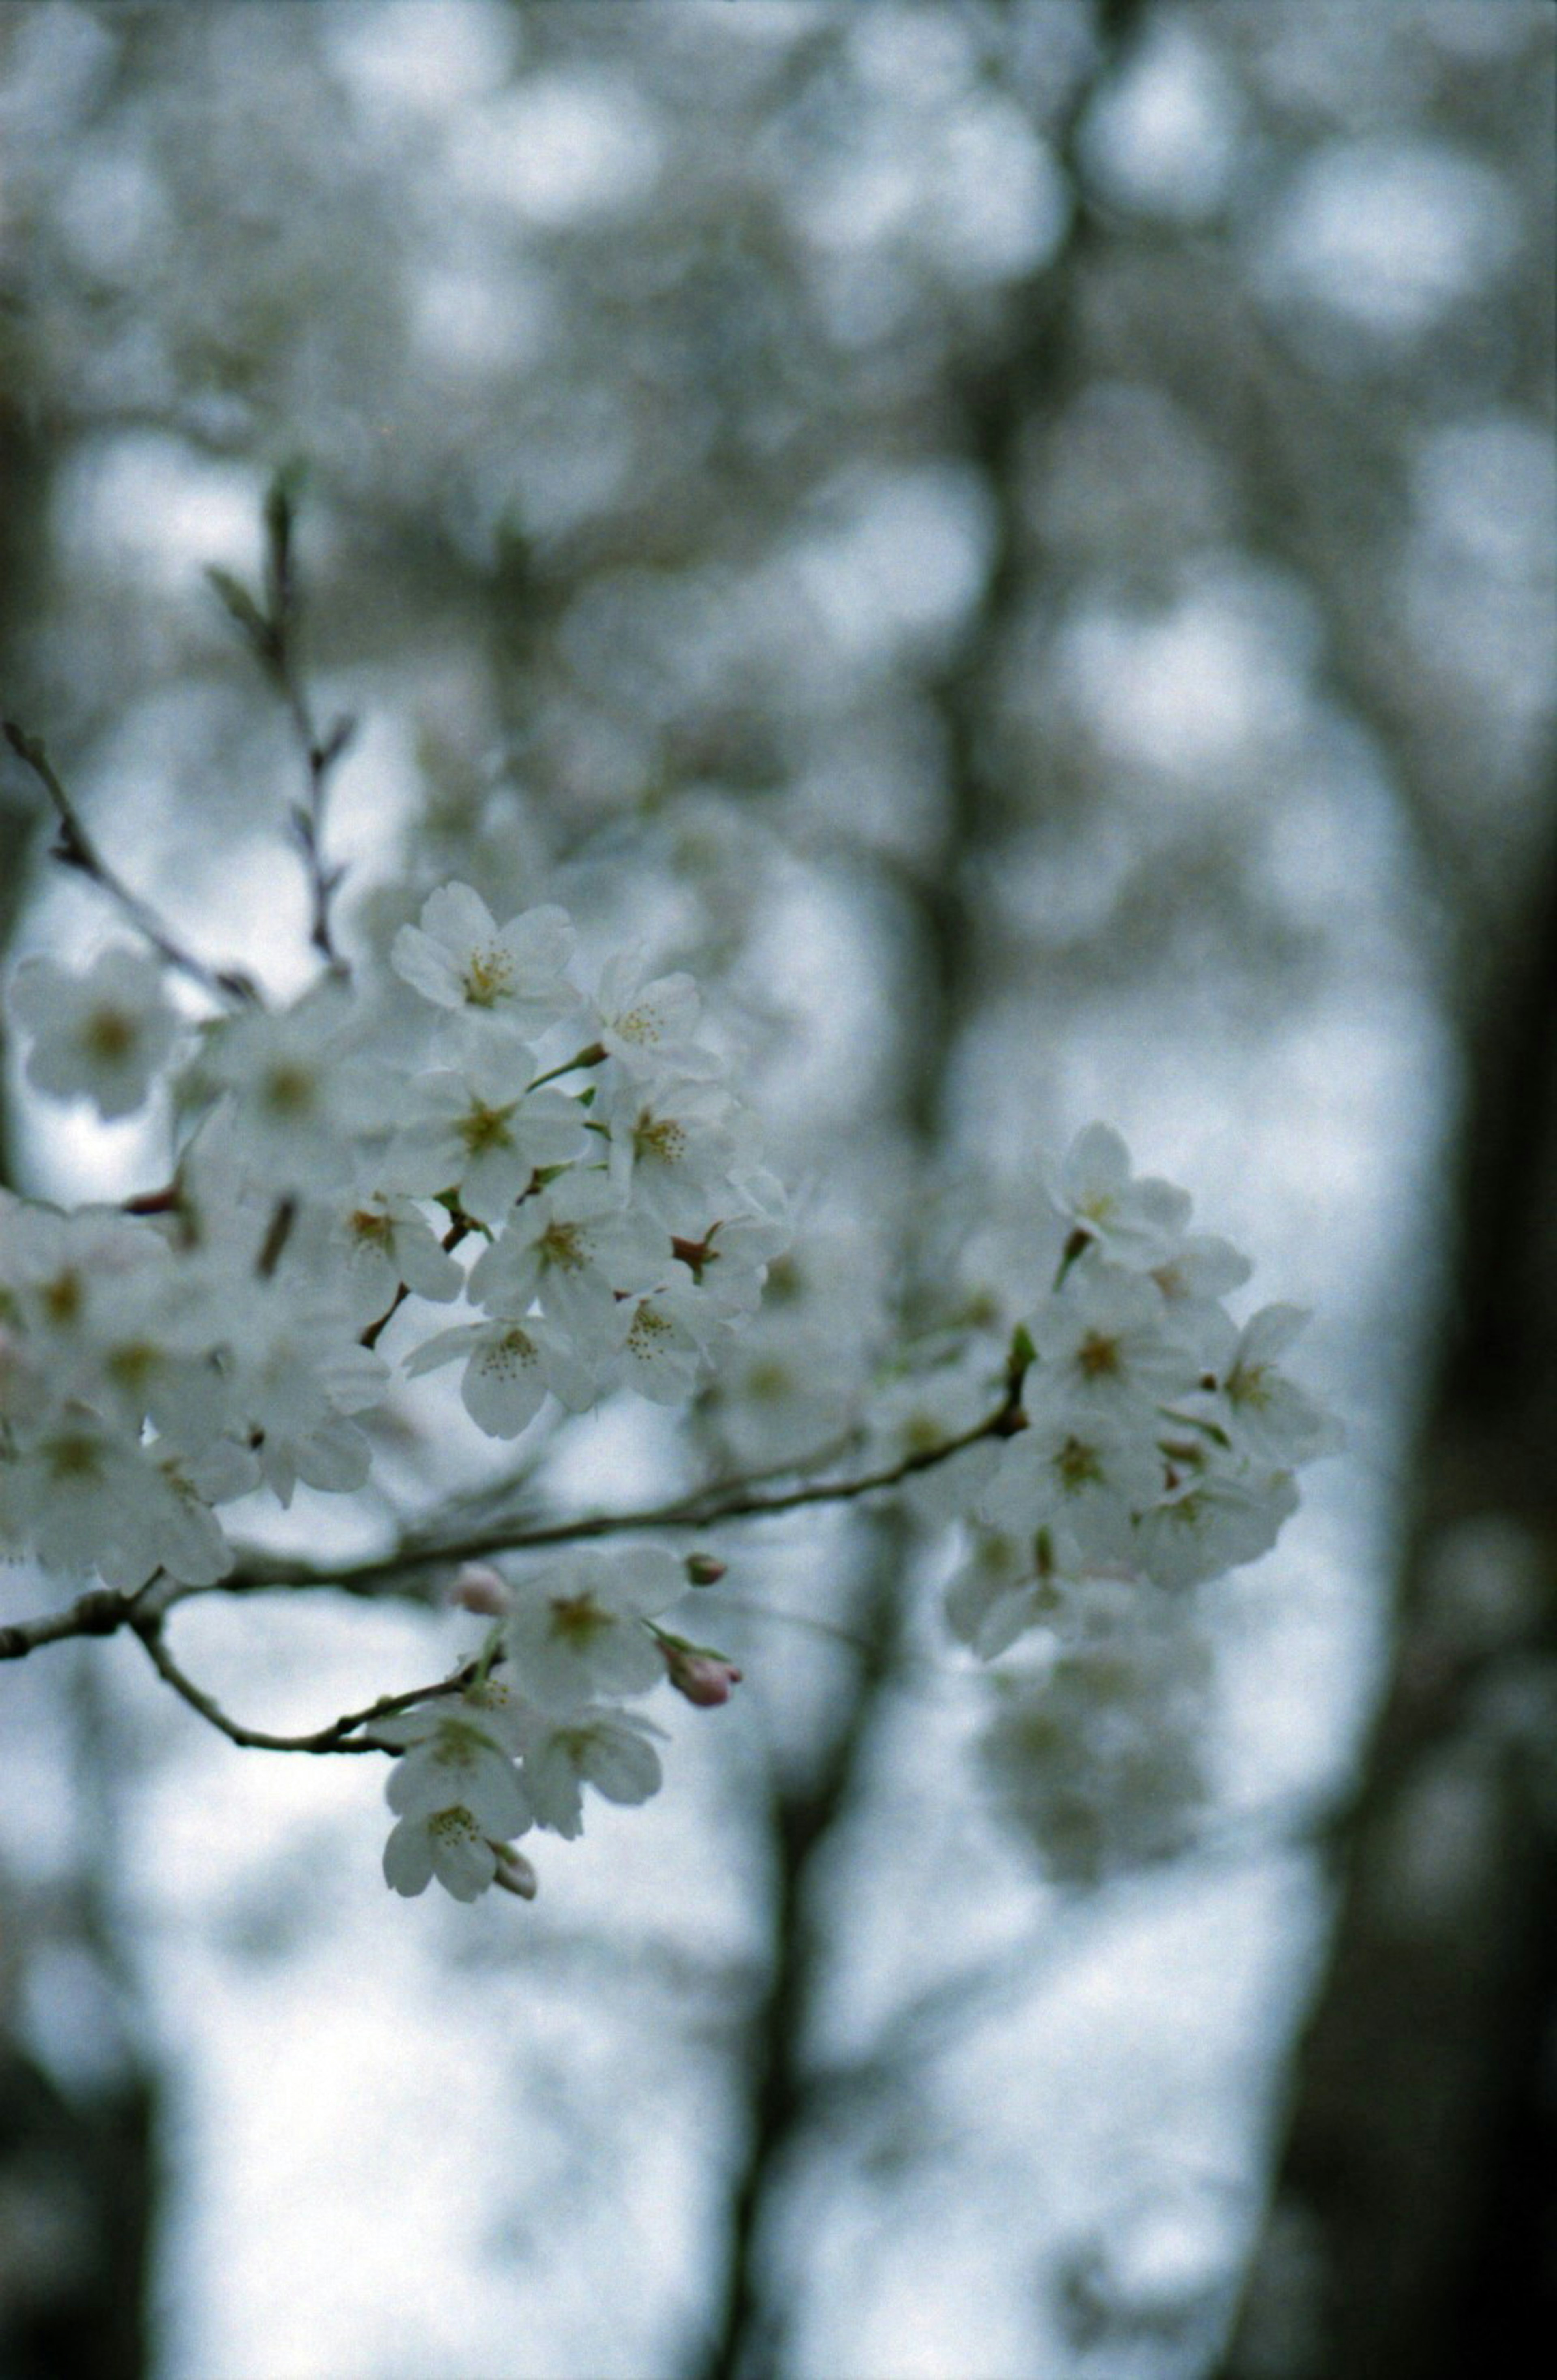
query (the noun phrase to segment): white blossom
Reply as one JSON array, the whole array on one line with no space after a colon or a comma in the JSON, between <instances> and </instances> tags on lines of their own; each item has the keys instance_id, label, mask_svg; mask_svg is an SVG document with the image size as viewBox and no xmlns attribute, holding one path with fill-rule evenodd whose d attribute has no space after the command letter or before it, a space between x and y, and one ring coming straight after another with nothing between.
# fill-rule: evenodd
<instances>
[{"instance_id":1,"label":"white blossom","mask_svg":"<svg viewBox=\"0 0 1557 2380\"><path fill-rule=\"evenodd\" d=\"M522 1043L493 1042L473 1048L460 1066L419 1075L411 1088L412 1119L399 1133L388 1161L397 1187L415 1195L432 1196L454 1190L468 1215L488 1226L499 1226L529 1184L535 1170L566 1163L581 1153L585 1141L585 1112L575 1099L552 1087L530 1088L536 1069L533 1053Z\"/></svg>"},{"instance_id":2,"label":"white blossom","mask_svg":"<svg viewBox=\"0 0 1557 2380\"><path fill-rule=\"evenodd\" d=\"M622 1309L626 1321L617 1361L622 1380L650 1401L667 1404L684 1402L691 1394L709 1362L713 1343L722 1331L724 1319L702 1292L698 1290L688 1269L676 1261L667 1266L664 1282L650 1293L626 1302Z\"/></svg>"},{"instance_id":3,"label":"white blossom","mask_svg":"<svg viewBox=\"0 0 1557 2380\"><path fill-rule=\"evenodd\" d=\"M432 892L422 908L420 927L404 926L395 936L391 961L396 974L438 1007L509 1025L522 1032L538 1031L578 1004L578 995L564 975L575 944L572 922L562 908L548 905L522 912L499 929L484 901L468 886L454 882Z\"/></svg>"},{"instance_id":4,"label":"white blossom","mask_svg":"<svg viewBox=\"0 0 1557 2380\"><path fill-rule=\"evenodd\" d=\"M1128 1148L1116 1130L1096 1123L1077 1135L1058 1170L1044 1186L1053 1210L1120 1261L1147 1267L1173 1254L1187 1222L1192 1204L1187 1193L1156 1177L1134 1178Z\"/></svg>"},{"instance_id":5,"label":"white blossom","mask_svg":"<svg viewBox=\"0 0 1557 2380\"><path fill-rule=\"evenodd\" d=\"M25 1073L35 1088L60 1099L89 1098L105 1122L129 1115L143 1104L152 1080L170 1052L179 1020L165 997L162 968L154 959L122 945L104 950L79 978L46 955L24 961L13 978L8 1004L14 1016L34 1038Z\"/></svg>"},{"instance_id":6,"label":"white blossom","mask_svg":"<svg viewBox=\"0 0 1557 2380\"><path fill-rule=\"evenodd\" d=\"M716 1086L678 1082L650 1089L631 1075L619 1074L602 1100L603 1121L608 1128L611 1179L624 1205L630 1199L657 1219L669 1232L698 1242L726 1208L741 1205L731 1186L731 1172L742 1151L743 1114L728 1093Z\"/></svg>"},{"instance_id":7,"label":"white blossom","mask_svg":"<svg viewBox=\"0 0 1557 2380\"><path fill-rule=\"evenodd\" d=\"M406 1369L414 1378L464 1357L460 1394L470 1418L488 1435L502 1439L516 1438L539 1413L549 1390L571 1410L582 1411L596 1400L596 1381L567 1339L541 1318L497 1317L480 1323L456 1326L436 1334L407 1356Z\"/></svg>"},{"instance_id":8,"label":"white blossom","mask_svg":"<svg viewBox=\"0 0 1557 2380\"><path fill-rule=\"evenodd\" d=\"M410 1198L370 1191L335 1210L331 1219L333 1237L345 1261L345 1294L353 1320L365 1327L386 1313L402 1288L430 1302L446 1304L461 1295L466 1277L453 1255L445 1250L419 1206Z\"/></svg>"},{"instance_id":9,"label":"white blossom","mask_svg":"<svg viewBox=\"0 0 1557 2380\"><path fill-rule=\"evenodd\" d=\"M1290 1472L1280 1471L1249 1477L1213 1473L1195 1479L1140 1517L1136 1527L1136 1557L1149 1576L1164 1587L1185 1590L1258 1559L1274 1544L1283 1524L1298 1507L1297 1491Z\"/></svg>"},{"instance_id":10,"label":"white blossom","mask_svg":"<svg viewBox=\"0 0 1557 2380\"><path fill-rule=\"evenodd\" d=\"M644 963L637 953L626 953L607 962L585 1029L618 1064L625 1075L648 1082L669 1076L682 1079L710 1079L724 1071L721 1059L694 1039L701 1007L697 984L684 972L649 979Z\"/></svg>"},{"instance_id":11,"label":"white blossom","mask_svg":"<svg viewBox=\"0 0 1557 2380\"><path fill-rule=\"evenodd\" d=\"M1034 1318L1030 1332L1040 1358L1041 1392L1113 1420L1126 1429L1150 1424L1158 1406L1195 1389L1198 1377L1196 1365L1179 1342L1164 1330L1162 1294L1149 1278L1095 1258L1084 1258L1067 1276L1063 1286Z\"/></svg>"},{"instance_id":12,"label":"white blossom","mask_svg":"<svg viewBox=\"0 0 1557 2380\"><path fill-rule=\"evenodd\" d=\"M562 1718L535 1713L526 1720L523 1776L537 1825L572 1840L582 1832L582 1787L588 1782L607 1800L620 1804L636 1805L653 1796L662 1783L662 1767L653 1742L664 1732L635 1712L589 1705Z\"/></svg>"},{"instance_id":13,"label":"white blossom","mask_svg":"<svg viewBox=\"0 0 1557 2380\"><path fill-rule=\"evenodd\" d=\"M550 1712L566 1712L597 1698L646 1693L664 1675L664 1664L646 1622L679 1601L687 1590L684 1567L663 1548L646 1548L610 1555L581 1548L513 1584L503 1642L522 1694Z\"/></svg>"},{"instance_id":14,"label":"white blossom","mask_svg":"<svg viewBox=\"0 0 1557 2380\"><path fill-rule=\"evenodd\" d=\"M979 1504L979 1516L1007 1533L1024 1535L1047 1523L1059 1521L1095 1559L1128 1556L1132 1541L1132 1515L1163 1492L1163 1463L1151 1438L1076 1401L1052 1403L1033 1413L1028 1428L1002 1444L996 1471Z\"/></svg>"},{"instance_id":15,"label":"white blossom","mask_svg":"<svg viewBox=\"0 0 1557 2380\"><path fill-rule=\"evenodd\" d=\"M1007 1679L980 1744L981 1762L1000 1815L1029 1841L1047 1874L1057 1882L1089 1884L1176 1852L1190 1840L1209 1791L1204 1761L1212 1680L1210 1653L1204 1636L1180 1613L1168 1627L1148 1618L1117 1626L1105 1637L1065 1652L1041 1677Z\"/></svg>"},{"instance_id":16,"label":"white blossom","mask_svg":"<svg viewBox=\"0 0 1557 2380\"><path fill-rule=\"evenodd\" d=\"M1305 1309L1277 1304L1260 1309L1224 1344L1213 1367L1220 1379L1220 1398L1198 1402L1200 1410L1215 1413L1235 1445L1259 1462L1280 1466L1305 1463L1337 1447L1340 1434L1333 1420L1305 1390L1279 1370L1277 1361L1310 1319Z\"/></svg>"},{"instance_id":17,"label":"white blossom","mask_svg":"<svg viewBox=\"0 0 1557 2380\"><path fill-rule=\"evenodd\" d=\"M208 1028L205 1045L189 1075L189 1087L226 1094L211 1129L237 1162L275 1191L328 1189L348 1183L352 1169L351 1134L369 1127L384 1112L384 1092L381 1078L360 1053L360 1021L344 987L328 978L283 1012L251 1010Z\"/></svg>"},{"instance_id":18,"label":"white blossom","mask_svg":"<svg viewBox=\"0 0 1557 2380\"><path fill-rule=\"evenodd\" d=\"M576 1338L590 1362L602 1346L614 1349L623 1335L616 1318L617 1293L651 1287L664 1270L670 1256L668 1234L641 1214L625 1211L604 1170L573 1168L523 1203L473 1267L468 1285L471 1299L492 1311L522 1316L537 1300L545 1315Z\"/></svg>"}]
</instances>

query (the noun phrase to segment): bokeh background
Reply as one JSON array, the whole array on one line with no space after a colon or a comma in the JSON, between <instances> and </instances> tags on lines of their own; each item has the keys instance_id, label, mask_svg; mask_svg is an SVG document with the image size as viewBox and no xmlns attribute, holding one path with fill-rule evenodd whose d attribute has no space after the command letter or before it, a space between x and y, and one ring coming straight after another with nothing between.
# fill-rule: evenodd
<instances>
[{"instance_id":1,"label":"bokeh background","mask_svg":"<svg viewBox=\"0 0 1557 2380\"><path fill-rule=\"evenodd\" d=\"M0 2374L143 2380L1459 2380L1517 2313L1557 2325L1557 796L1553 783L1553 12L1537 0L866 0L116 6L0 6L0 672L6 710L44 734L103 845L210 951L293 990L307 978L305 897L278 836L296 761L201 572L255 567L266 482L301 460L308 659L320 705L361 718L334 813L348 939L371 948L451 874L510 910L561 897L596 950L635 941L704 978L801 1206L798 1274L829 1327L781 1343L698 1423L703 1449L774 1461L845 1429L883 1352L938 1329L1050 1153L1101 1115L1257 1260L1256 1293L1314 1305L1305 1367L1349 1425L1275 1555L1201 1598L1214 1691L980 1764L990 1690L938 1623L939 1540L922 1515L765 1524L710 1603L749 1682L726 1711L676 1714L665 1794L553 1849L533 1909L388 1900L372 1764L241 1755L163 1695L131 1644L50 1647L0 1679ZM462 1642L446 1617L316 1599L182 1621L184 1656L256 1725L304 1726L434 1670ZM124 930L50 860L34 785L0 773L0 921L8 951L84 955ZM95 1132L24 1097L13 1051L0 1175L39 1196L123 1196L160 1161L144 1127ZM542 1451L553 1499L655 1494L691 1459L668 1432L612 1413ZM479 1477L454 1409L386 1450L407 1497ZM302 1498L290 1542L329 1546L341 1520ZM37 1608L40 1582L8 1571L4 1616Z\"/></svg>"}]
</instances>

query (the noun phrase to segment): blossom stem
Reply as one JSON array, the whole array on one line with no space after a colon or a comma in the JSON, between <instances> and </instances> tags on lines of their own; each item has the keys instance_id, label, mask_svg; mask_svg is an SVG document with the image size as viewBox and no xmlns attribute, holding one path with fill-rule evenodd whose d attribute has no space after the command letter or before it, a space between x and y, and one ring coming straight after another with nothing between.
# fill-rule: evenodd
<instances>
[{"instance_id":1,"label":"blossom stem","mask_svg":"<svg viewBox=\"0 0 1557 2380\"><path fill-rule=\"evenodd\" d=\"M574 1071L597 1065L602 1062L608 1054L603 1045L597 1042L587 1046L568 1060L536 1076L527 1087L530 1092Z\"/></svg>"}]
</instances>

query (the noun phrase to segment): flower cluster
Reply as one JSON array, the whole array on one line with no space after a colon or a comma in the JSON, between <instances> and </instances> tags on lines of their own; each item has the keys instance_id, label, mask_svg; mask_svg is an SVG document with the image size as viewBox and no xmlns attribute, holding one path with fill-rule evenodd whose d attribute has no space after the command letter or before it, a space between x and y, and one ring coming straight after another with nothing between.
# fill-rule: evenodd
<instances>
[{"instance_id":1,"label":"flower cluster","mask_svg":"<svg viewBox=\"0 0 1557 2380\"><path fill-rule=\"evenodd\" d=\"M332 973L285 1010L245 1000L237 1014L195 1025L177 1014L153 961L113 949L78 979L47 959L18 969L8 1005L30 1038L29 1079L53 1097L90 1099L105 1118L134 1112L169 1062L181 1137L169 1186L121 1211L0 1202L0 1548L128 1590L162 1572L185 1585L213 1583L231 1565L217 1507L264 1484L286 1505L298 1486L350 1493L370 1475L370 1419L395 1376L378 1342L391 1321L407 1378L457 1361L467 1411L493 1437L515 1438L551 1397L578 1411L621 1387L663 1403L684 1402L758 1305L767 1263L786 1240L782 1193L757 1162L753 1123L699 1037L699 994L688 976L650 979L631 958L613 960L591 994L570 978L574 929L563 909L538 906L500 927L468 887L437 891L394 943L393 970L414 991L350 990ZM463 1299L474 1318L431 1330L432 1309Z\"/></svg>"},{"instance_id":2,"label":"flower cluster","mask_svg":"<svg viewBox=\"0 0 1557 2380\"><path fill-rule=\"evenodd\" d=\"M896 1292L854 1244L819 1225L796 1236L721 1056L701 1039L696 984L619 957L583 990L567 913L538 905L500 927L472 889L449 884L395 939L389 977L354 985L336 963L288 1007L267 1006L247 982L185 966L224 1013L197 1019L172 1001L164 962L110 949L79 977L41 958L17 971L9 1000L35 1087L118 1120L161 1096L174 1140L166 1185L120 1207L62 1212L0 1193L0 1549L129 1595L161 1577L185 1591L215 1586L234 1564L220 1509L261 1488L286 1506L298 1486L349 1495L371 1477L376 1415L402 1382L456 1365L465 1410L484 1434L513 1440L553 1402L575 1414L622 1390L670 1405L694 1397L724 1465L829 1475L792 1492L706 1494L632 1524L736 1516L899 1487L929 1524L962 1523L969 1543L946 1600L953 1633L987 1659L1028 1638L1047 1658L1047 1674L1007 1680L984 1755L1001 1798L1064 1875L1092 1873L1164 1840L1199 1794L1196 1746L1210 1668L1184 1609L1188 1590L1264 1553L1296 1504L1295 1470L1335 1442L1331 1420L1283 1366L1304 1316L1276 1305L1236 1325L1223 1303L1250 1269L1226 1242L1190 1231L1187 1196L1132 1172L1124 1143L1101 1124L1082 1133L988 1286L969 1293L967 1205L955 1201L959 1245L927 1238L921 1281ZM485 1647L451 1685L324 1730L395 1754L385 1876L397 1892L536 1889L518 1841L532 1827L577 1837L586 1789L633 1804L659 1788L658 1734L636 1701L662 1682L701 1707L724 1703L739 1674L724 1656L667 1631L661 1620L717 1560L575 1550L524 1577L467 1573L456 1598L493 1622ZM850 1447L865 1468L830 1475Z\"/></svg>"},{"instance_id":3,"label":"flower cluster","mask_svg":"<svg viewBox=\"0 0 1557 2380\"><path fill-rule=\"evenodd\" d=\"M996 1655L1035 1626L1064 1635L1099 1588L1121 1582L1177 1592L1211 1579L1266 1552L1298 1503L1295 1469L1336 1446L1335 1424L1281 1368L1280 1358L1308 1318L1294 1306L1268 1305L1238 1328L1222 1301L1249 1277L1248 1262L1224 1240L1189 1232L1189 1196L1164 1182L1132 1178L1128 1153L1116 1133L1100 1123L1081 1135L1044 1195L1065 1231L1057 1282L1020 1325L1021 1426L991 1453L976 1508L973 1552L947 1592L953 1631L984 1657Z\"/></svg>"},{"instance_id":4,"label":"flower cluster","mask_svg":"<svg viewBox=\"0 0 1557 2380\"><path fill-rule=\"evenodd\" d=\"M582 1831L584 1786L620 1804L640 1804L658 1790L662 1773L654 1740L663 1732L624 1702L669 1678L689 1700L707 1705L726 1695L707 1690L717 1668L732 1682L739 1673L655 1624L687 1590L687 1569L663 1549L646 1548L612 1554L578 1550L511 1585L490 1572L465 1585L460 1598L498 1620L476 1678L457 1697L440 1698L375 1727L378 1739L400 1754L386 1785L387 1800L397 1816L383 1854L386 1881L402 1895L419 1895L434 1876L457 1900L471 1900L494 1882L528 1899L536 1891L535 1872L513 1845L532 1825L572 1840Z\"/></svg>"}]
</instances>

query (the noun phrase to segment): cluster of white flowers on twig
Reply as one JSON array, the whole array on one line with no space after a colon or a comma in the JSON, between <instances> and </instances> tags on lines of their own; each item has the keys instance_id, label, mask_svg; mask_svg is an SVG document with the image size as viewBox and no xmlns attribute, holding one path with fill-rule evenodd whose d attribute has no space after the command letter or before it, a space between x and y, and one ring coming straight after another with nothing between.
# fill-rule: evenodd
<instances>
[{"instance_id":1,"label":"cluster of white flowers on twig","mask_svg":"<svg viewBox=\"0 0 1557 2380\"><path fill-rule=\"evenodd\" d=\"M1004 1710L988 1742L992 1765L1038 1742L1084 1767L1086 1722L1184 1663L1150 1649L1162 1612L1198 1585L1265 1552L1297 1503L1295 1470L1335 1442L1329 1417L1280 1367L1302 1314L1270 1305L1239 1329L1223 1304L1250 1269L1226 1242L1189 1232L1186 1195L1133 1172L1119 1135L1094 1125L1032 1201L1033 1243L1056 1252L1044 1284L1015 1305L989 1297L941 1332L934 1361L953 1407L928 1424L911 1373L882 1385L873 1424L858 1399L879 1354L877 1303L800 1243L725 1064L703 1038L696 983L623 954L581 984L568 914L541 905L500 925L470 886L446 884L395 938L389 975L350 971L335 941L323 796L350 727L316 732L292 662L289 505L273 494L265 601L224 578L218 590L287 702L308 773L292 825L309 876L319 979L287 1005L186 949L97 852L41 745L6 731L59 812L59 856L113 898L148 948L109 947L79 972L41 956L16 970L6 999L36 1090L119 1120L161 1096L173 1141L167 1181L120 1206L62 1210L0 1192L0 1553L85 1585L69 1609L0 1629L0 1658L67 1636L130 1629L175 1691L236 1742L295 1751L392 1753L387 1880L407 1894L436 1878L461 1900L497 1883L528 1897L536 1879L517 1842L531 1826L577 1836L585 1784L619 1803L645 1801L661 1782L655 1728L635 1701L666 1681L695 1706L723 1703L740 1674L722 1654L670 1632L663 1615L722 1565L640 1542L609 1551L580 1541L686 1530L941 1480L968 1546L946 1600L953 1633L986 1660L1031 1637L1050 1649L1049 1701L1038 1718ZM234 1548L222 1511L257 1489L356 1494L374 1467L374 1416L399 1384L457 1364L464 1407L480 1432L512 1441L546 1409L580 1414L618 1390L680 1406L712 1384L714 1430L748 1474L644 1512L423 1533L375 1562L313 1568ZM454 1676L290 1739L232 1721L173 1658L164 1622L189 1595L265 1586L379 1588L441 1570L489 1634ZM545 1547L546 1565L513 1573L490 1562ZM1052 1850L1072 1821L1040 1790ZM840 1474L872 1427L882 1460ZM795 1288L811 1271L834 1330ZM1116 1758L1142 1766L1116 1726Z\"/></svg>"}]
</instances>

